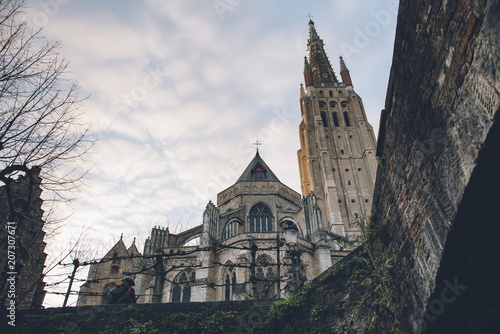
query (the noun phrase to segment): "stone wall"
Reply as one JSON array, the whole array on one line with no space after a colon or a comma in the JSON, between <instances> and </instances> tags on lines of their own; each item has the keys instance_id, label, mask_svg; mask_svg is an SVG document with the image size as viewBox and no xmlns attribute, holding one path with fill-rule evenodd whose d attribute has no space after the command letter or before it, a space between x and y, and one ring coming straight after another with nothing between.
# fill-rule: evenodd
<instances>
[{"instance_id":1,"label":"stone wall","mask_svg":"<svg viewBox=\"0 0 500 334\"><path fill-rule=\"evenodd\" d=\"M401 0L399 11L393 61L384 112L382 116L378 147L379 164L374 201L377 214L375 221L377 226L385 232L382 241L388 251L386 255L394 258L396 279L409 302L407 318L403 322L403 328L409 332L419 332L425 324L424 313L435 284L436 277L449 232L453 228L462 199L500 103L500 64L499 29L500 6L498 1L440 1L436 0L418 1Z\"/></svg>"},{"instance_id":2,"label":"stone wall","mask_svg":"<svg viewBox=\"0 0 500 334\"><path fill-rule=\"evenodd\" d=\"M44 241L45 233L43 229L44 225L41 194L41 180L39 176L40 168L32 168L31 175L19 176L17 180L10 183L11 199L13 206L12 211L9 207L6 184L0 188L0 221L2 221L2 229L0 229L0 268L2 269L0 289L0 299L10 305L9 295L15 294L16 308L41 307L45 295L43 279L43 272L46 255L44 251L46 245ZM5 282L12 276L16 276L15 285ZM13 256L15 256L15 261L11 262ZM18 275L10 274L15 271Z\"/></svg>"}]
</instances>

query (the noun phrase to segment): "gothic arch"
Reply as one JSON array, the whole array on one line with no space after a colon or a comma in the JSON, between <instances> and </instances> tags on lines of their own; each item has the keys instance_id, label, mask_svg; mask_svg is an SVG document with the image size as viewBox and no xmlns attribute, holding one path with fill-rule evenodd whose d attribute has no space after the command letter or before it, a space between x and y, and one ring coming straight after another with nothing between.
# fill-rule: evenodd
<instances>
[{"instance_id":1,"label":"gothic arch","mask_svg":"<svg viewBox=\"0 0 500 334\"><path fill-rule=\"evenodd\" d=\"M300 238L304 238L304 234L302 230L302 229L298 223L294 218L288 216L281 218L279 222L280 230L283 230L283 225L287 222L292 222L298 229L298 235Z\"/></svg>"},{"instance_id":2,"label":"gothic arch","mask_svg":"<svg viewBox=\"0 0 500 334\"><path fill-rule=\"evenodd\" d=\"M242 223L237 219L232 219L225 225L221 236L221 240L226 240L231 238L235 236L239 233L239 225Z\"/></svg>"},{"instance_id":3,"label":"gothic arch","mask_svg":"<svg viewBox=\"0 0 500 334\"><path fill-rule=\"evenodd\" d=\"M113 282L111 282L104 287L103 291L102 300L102 304L109 304L111 301L111 292L118 286Z\"/></svg>"},{"instance_id":4,"label":"gothic arch","mask_svg":"<svg viewBox=\"0 0 500 334\"><path fill-rule=\"evenodd\" d=\"M247 232L267 232L274 231L274 216L270 206L263 202L258 202L251 207L248 213L248 223Z\"/></svg>"},{"instance_id":5,"label":"gothic arch","mask_svg":"<svg viewBox=\"0 0 500 334\"><path fill-rule=\"evenodd\" d=\"M178 302L191 302L191 289L194 282L196 278L195 275L195 271L189 268L178 274L175 278L171 288L171 302L177 303Z\"/></svg>"},{"instance_id":6,"label":"gothic arch","mask_svg":"<svg viewBox=\"0 0 500 334\"><path fill-rule=\"evenodd\" d=\"M223 294L223 300L227 301L234 300L234 295L236 291L237 280L236 269L235 265L230 261L226 261L222 276Z\"/></svg>"},{"instance_id":7,"label":"gothic arch","mask_svg":"<svg viewBox=\"0 0 500 334\"><path fill-rule=\"evenodd\" d=\"M183 245L196 238L201 236L203 229L203 225L200 225L193 228L178 234L176 239L173 244L178 247L182 246Z\"/></svg>"}]
</instances>

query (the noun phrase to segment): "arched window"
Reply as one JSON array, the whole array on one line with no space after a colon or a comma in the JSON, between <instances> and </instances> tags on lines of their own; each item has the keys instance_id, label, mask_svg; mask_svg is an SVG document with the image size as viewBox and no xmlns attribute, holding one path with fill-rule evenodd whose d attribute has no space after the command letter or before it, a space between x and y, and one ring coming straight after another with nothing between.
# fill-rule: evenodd
<instances>
[{"instance_id":1,"label":"arched window","mask_svg":"<svg viewBox=\"0 0 500 334\"><path fill-rule=\"evenodd\" d=\"M238 222L234 220L228 223L227 223L223 231L222 236L222 240L225 240L230 238L238 234Z\"/></svg>"},{"instance_id":2,"label":"arched window","mask_svg":"<svg viewBox=\"0 0 500 334\"><path fill-rule=\"evenodd\" d=\"M191 287L195 279L195 271L188 269L178 274L172 286L172 302L176 303L179 302L190 302L191 294Z\"/></svg>"},{"instance_id":3,"label":"arched window","mask_svg":"<svg viewBox=\"0 0 500 334\"><path fill-rule=\"evenodd\" d=\"M224 276L224 300L228 301L233 299L235 291L236 283L236 270L231 265L227 270Z\"/></svg>"},{"instance_id":4,"label":"arched window","mask_svg":"<svg viewBox=\"0 0 500 334\"><path fill-rule=\"evenodd\" d=\"M331 109L332 108L336 108L337 106L337 104L333 101L332 101L329 103Z\"/></svg>"},{"instance_id":5,"label":"arched window","mask_svg":"<svg viewBox=\"0 0 500 334\"><path fill-rule=\"evenodd\" d=\"M256 285L257 299L267 299L276 297L276 291L275 270L274 266L270 257L266 255L262 255L256 260L257 265L256 272Z\"/></svg>"},{"instance_id":6,"label":"arched window","mask_svg":"<svg viewBox=\"0 0 500 334\"><path fill-rule=\"evenodd\" d=\"M268 206L262 203L258 203L252 207L249 213L249 232L268 232L273 231L273 216L271 211Z\"/></svg>"},{"instance_id":7,"label":"arched window","mask_svg":"<svg viewBox=\"0 0 500 334\"><path fill-rule=\"evenodd\" d=\"M102 304L107 304L111 303L112 299L111 292L118 286L114 283L112 282L108 284L104 287L102 299Z\"/></svg>"},{"instance_id":8,"label":"arched window","mask_svg":"<svg viewBox=\"0 0 500 334\"><path fill-rule=\"evenodd\" d=\"M321 114L321 116L323 124L324 127L328 127L328 124L326 112L322 111Z\"/></svg>"},{"instance_id":9,"label":"arched window","mask_svg":"<svg viewBox=\"0 0 500 334\"><path fill-rule=\"evenodd\" d=\"M327 106L325 102L321 102L320 100L319 104L319 108L322 109L326 109Z\"/></svg>"},{"instance_id":10,"label":"arched window","mask_svg":"<svg viewBox=\"0 0 500 334\"><path fill-rule=\"evenodd\" d=\"M338 116L336 112L333 112L332 114L335 127L339 127L339 123Z\"/></svg>"},{"instance_id":11,"label":"arched window","mask_svg":"<svg viewBox=\"0 0 500 334\"><path fill-rule=\"evenodd\" d=\"M324 93L321 89L319 92L319 96L322 97L324 97Z\"/></svg>"},{"instance_id":12,"label":"arched window","mask_svg":"<svg viewBox=\"0 0 500 334\"><path fill-rule=\"evenodd\" d=\"M346 126L349 127L350 127L350 124L348 112L343 112L344 117Z\"/></svg>"},{"instance_id":13,"label":"arched window","mask_svg":"<svg viewBox=\"0 0 500 334\"><path fill-rule=\"evenodd\" d=\"M329 92L329 96L332 97L333 97L333 91L330 90Z\"/></svg>"}]
</instances>

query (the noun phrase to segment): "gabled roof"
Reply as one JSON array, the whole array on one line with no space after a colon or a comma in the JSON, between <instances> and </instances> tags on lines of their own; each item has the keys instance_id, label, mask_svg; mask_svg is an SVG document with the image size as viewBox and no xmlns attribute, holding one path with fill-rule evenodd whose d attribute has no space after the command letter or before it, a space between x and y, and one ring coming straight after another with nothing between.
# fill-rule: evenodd
<instances>
[{"instance_id":1,"label":"gabled roof","mask_svg":"<svg viewBox=\"0 0 500 334\"><path fill-rule=\"evenodd\" d=\"M118 242L113 246L103 258L104 259L110 259L116 256L119 257L125 257L129 256L128 252L122 238L120 238Z\"/></svg>"},{"instance_id":2,"label":"gabled roof","mask_svg":"<svg viewBox=\"0 0 500 334\"><path fill-rule=\"evenodd\" d=\"M275 175L260 156L258 150L255 156L243 173L237 181L237 182L246 181L273 181L280 182L276 175ZM263 167L265 171L265 180L254 180L252 172L257 169L261 169Z\"/></svg>"}]
</instances>

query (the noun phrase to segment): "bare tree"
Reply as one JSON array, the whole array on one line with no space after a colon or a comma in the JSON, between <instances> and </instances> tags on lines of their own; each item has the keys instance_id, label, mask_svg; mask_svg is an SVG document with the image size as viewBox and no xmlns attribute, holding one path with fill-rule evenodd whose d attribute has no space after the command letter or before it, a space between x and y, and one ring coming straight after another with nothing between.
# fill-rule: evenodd
<instances>
[{"instance_id":1,"label":"bare tree","mask_svg":"<svg viewBox=\"0 0 500 334\"><path fill-rule=\"evenodd\" d=\"M44 190L44 197L56 201L64 201L68 199L68 195L80 182L86 171L82 164L82 157L93 144L88 135L89 125L82 122L82 101L77 95L77 84L65 77L68 71L68 62L63 59L58 52L59 43L51 43L42 38L39 30L33 30L23 18L23 3L15 0L0 1L0 184L2 188L2 201L6 204L1 208L0 217L5 222L15 222L19 229L27 217L34 215L30 212L40 194L39 188ZM19 177L27 178L28 184L22 192L23 204L20 210L16 205L16 200L20 195L13 190ZM17 257L29 258L29 244L18 239ZM0 303L5 296L5 268L0 283ZM2 229L0 236L1 251L5 251L7 234Z\"/></svg>"}]
</instances>

